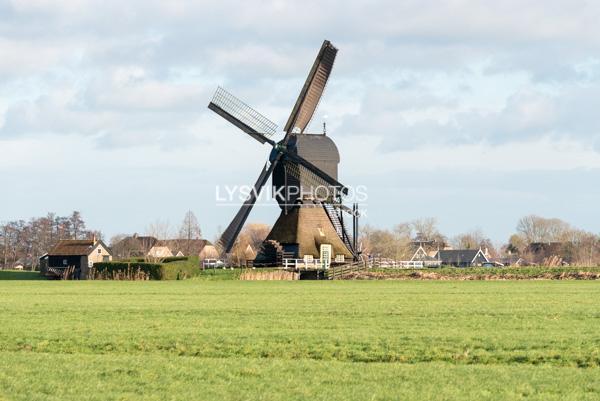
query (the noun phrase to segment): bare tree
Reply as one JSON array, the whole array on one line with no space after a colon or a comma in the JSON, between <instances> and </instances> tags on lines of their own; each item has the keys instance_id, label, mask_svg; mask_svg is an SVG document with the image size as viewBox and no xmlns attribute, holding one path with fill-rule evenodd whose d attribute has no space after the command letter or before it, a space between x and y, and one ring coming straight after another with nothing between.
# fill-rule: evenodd
<instances>
[{"instance_id":1,"label":"bare tree","mask_svg":"<svg viewBox=\"0 0 600 401\"><path fill-rule=\"evenodd\" d=\"M483 243L486 239L481 229L475 229L466 233L460 234L456 236L452 239L452 246L458 249L479 249Z\"/></svg>"},{"instance_id":2,"label":"bare tree","mask_svg":"<svg viewBox=\"0 0 600 401\"><path fill-rule=\"evenodd\" d=\"M241 265L248 261L252 254L259 250L262 244L269 234L271 227L268 225L260 223L251 223L244 226L244 227L238 236L234 245L230 253L232 259L236 264ZM249 246L252 251L250 253Z\"/></svg>"},{"instance_id":3,"label":"bare tree","mask_svg":"<svg viewBox=\"0 0 600 401\"><path fill-rule=\"evenodd\" d=\"M422 218L414 220L409 223L414 235L419 235L419 234L428 239L431 239L439 234L437 226L437 218L428 217L426 218Z\"/></svg>"},{"instance_id":4,"label":"bare tree","mask_svg":"<svg viewBox=\"0 0 600 401\"><path fill-rule=\"evenodd\" d=\"M513 234L509 239L506 249L507 253L512 254L522 254L526 251L527 245L527 240L524 235L520 234Z\"/></svg>"},{"instance_id":5,"label":"bare tree","mask_svg":"<svg viewBox=\"0 0 600 401\"><path fill-rule=\"evenodd\" d=\"M0 234L2 239L3 245L3 268L6 268L8 261L9 239L9 225L7 224L3 224L2 229Z\"/></svg>"},{"instance_id":6,"label":"bare tree","mask_svg":"<svg viewBox=\"0 0 600 401\"><path fill-rule=\"evenodd\" d=\"M393 230L394 232L398 237L410 239L413 235L413 228L411 223L400 223L395 226Z\"/></svg>"},{"instance_id":7,"label":"bare tree","mask_svg":"<svg viewBox=\"0 0 600 401\"><path fill-rule=\"evenodd\" d=\"M194 239L201 239L201 229L197 219L194 213L190 209L185 215L184 219L180 227L179 232L179 238L187 241L186 250L186 255L191 255L191 241Z\"/></svg>"},{"instance_id":8,"label":"bare tree","mask_svg":"<svg viewBox=\"0 0 600 401\"><path fill-rule=\"evenodd\" d=\"M151 223L147 226L145 230L147 236L155 237L159 240L166 240L170 235L171 229L169 221L163 221L158 219Z\"/></svg>"},{"instance_id":9,"label":"bare tree","mask_svg":"<svg viewBox=\"0 0 600 401\"><path fill-rule=\"evenodd\" d=\"M69 224L71 231L71 237L74 239L78 239L79 235L86 230L85 229L85 223L83 220L79 211L74 211L68 220L69 220Z\"/></svg>"},{"instance_id":10,"label":"bare tree","mask_svg":"<svg viewBox=\"0 0 600 401\"><path fill-rule=\"evenodd\" d=\"M8 267L12 264L18 262L34 269L39 265L39 257L46 252L60 239L70 239L90 237L94 232L85 230L85 224L79 212L75 212L69 217L58 216L53 213L48 213L46 217L32 218L27 221L21 220L10 221L0 225L0 263L4 267ZM101 236L99 230L95 235Z\"/></svg>"},{"instance_id":11,"label":"bare tree","mask_svg":"<svg viewBox=\"0 0 600 401\"><path fill-rule=\"evenodd\" d=\"M376 257L390 258L398 260L410 258L411 254L411 238L402 228L396 227L397 231L392 231L379 229L375 229L366 224L361 231L361 236L363 248L363 253Z\"/></svg>"},{"instance_id":12,"label":"bare tree","mask_svg":"<svg viewBox=\"0 0 600 401\"><path fill-rule=\"evenodd\" d=\"M146 229L146 235L163 241L168 239L170 235L171 231L170 224L168 221L163 221L159 219L149 225ZM150 252L146 252L144 257L147 262L156 263L160 263L164 260L163 256L151 254ZM147 251L151 251L151 246Z\"/></svg>"},{"instance_id":13,"label":"bare tree","mask_svg":"<svg viewBox=\"0 0 600 401\"><path fill-rule=\"evenodd\" d=\"M528 243L557 242L566 240L569 232L572 229L568 223L556 218L551 218L549 219L534 215L529 215L520 219L517 225L517 231L526 239Z\"/></svg>"}]
</instances>

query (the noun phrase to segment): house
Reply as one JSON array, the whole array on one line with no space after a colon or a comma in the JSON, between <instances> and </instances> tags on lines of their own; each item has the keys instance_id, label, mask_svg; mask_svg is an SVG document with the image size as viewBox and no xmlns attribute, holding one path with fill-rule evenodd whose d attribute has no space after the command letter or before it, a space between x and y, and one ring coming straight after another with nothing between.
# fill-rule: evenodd
<instances>
[{"instance_id":1,"label":"house","mask_svg":"<svg viewBox=\"0 0 600 401\"><path fill-rule=\"evenodd\" d=\"M113 245L112 249L114 253L115 258L120 259L126 259L134 257L143 257L147 255L151 248L157 244L158 240L157 238L150 236L140 236L136 233L131 236L125 237L120 241Z\"/></svg>"},{"instance_id":2,"label":"house","mask_svg":"<svg viewBox=\"0 0 600 401\"><path fill-rule=\"evenodd\" d=\"M507 256L494 259L493 261L494 261L503 265L504 266L525 266L529 264L522 258L517 255L513 254L512 254L507 255Z\"/></svg>"},{"instance_id":3,"label":"house","mask_svg":"<svg viewBox=\"0 0 600 401\"><path fill-rule=\"evenodd\" d=\"M166 240L160 240L155 243L153 247L149 250L147 255L153 257L179 257L199 255L203 248L210 243L206 240L200 239L168 239Z\"/></svg>"},{"instance_id":4,"label":"house","mask_svg":"<svg viewBox=\"0 0 600 401\"><path fill-rule=\"evenodd\" d=\"M159 241L158 245L166 246L170 249L174 256L195 256L199 255L202 250L206 245L211 243L207 240L203 239L168 239L166 240Z\"/></svg>"},{"instance_id":5,"label":"house","mask_svg":"<svg viewBox=\"0 0 600 401\"><path fill-rule=\"evenodd\" d=\"M163 258L172 257L174 256L172 252L168 246L154 245L148 252L147 256L149 256L155 258Z\"/></svg>"},{"instance_id":6,"label":"house","mask_svg":"<svg viewBox=\"0 0 600 401\"><path fill-rule=\"evenodd\" d=\"M428 252L424 249L422 245L420 245L413 255L411 259L409 260L414 261L418 261L423 260L429 257Z\"/></svg>"},{"instance_id":7,"label":"house","mask_svg":"<svg viewBox=\"0 0 600 401\"><path fill-rule=\"evenodd\" d=\"M436 259L440 261L442 265L460 267L482 266L485 263L489 263L489 260L481 249L460 249L456 250L441 250L437 252Z\"/></svg>"},{"instance_id":8,"label":"house","mask_svg":"<svg viewBox=\"0 0 600 401\"><path fill-rule=\"evenodd\" d=\"M73 268L73 277L79 279L87 279L90 270L94 263L112 261L112 255L111 250L100 240L92 239L90 240L60 240L48 253L43 255L40 259L40 270L42 274L54 277L61 277L64 270L68 268Z\"/></svg>"},{"instance_id":9,"label":"house","mask_svg":"<svg viewBox=\"0 0 600 401\"><path fill-rule=\"evenodd\" d=\"M124 238L113 246L114 256L119 259L127 259L135 257L144 257L148 256L156 258L194 256L199 254L204 247L209 241L202 239L172 239L160 240L151 236L141 236L136 234Z\"/></svg>"},{"instance_id":10,"label":"house","mask_svg":"<svg viewBox=\"0 0 600 401\"><path fill-rule=\"evenodd\" d=\"M211 244L207 244L202 250L199 254L199 259L201 260L214 259L218 259L220 255L216 248Z\"/></svg>"},{"instance_id":11,"label":"house","mask_svg":"<svg viewBox=\"0 0 600 401\"><path fill-rule=\"evenodd\" d=\"M411 258L409 262L422 262L424 267L439 267L441 263L436 257L437 251L431 251L427 252L424 247L420 245Z\"/></svg>"}]
</instances>

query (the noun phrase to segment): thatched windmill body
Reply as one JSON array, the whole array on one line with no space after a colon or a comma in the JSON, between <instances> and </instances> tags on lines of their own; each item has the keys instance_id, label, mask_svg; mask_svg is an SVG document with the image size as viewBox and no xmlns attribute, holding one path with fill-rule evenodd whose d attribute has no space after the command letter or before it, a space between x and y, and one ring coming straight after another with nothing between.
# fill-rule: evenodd
<instances>
[{"instance_id":1,"label":"thatched windmill body","mask_svg":"<svg viewBox=\"0 0 600 401\"><path fill-rule=\"evenodd\" d=\"M308 255L318 258L321 244L331 244L334 257L343 255L345 259L356 257L356 232L350 235L344 223L344 213L351 212L353 217L353 230L357 230L356 212L343 205L342 198L349 190L338 181L339 152L334 142L326 133L312 134L305 132L321 97L332 69L337 50L329 41L324 41L286 124L283 138L277 142L270 138L276 133L277 125L223 89L219 87L208 107L262 144L269 143L272 147L269 158L254 185L254 189L222 235L218 243L227 254L232 248L238 235L267 180L272 176L273 192L281 209L281 213L256 258L257 263L274 264L282 256L301 258Z\"/></svg>"}]
</instances>

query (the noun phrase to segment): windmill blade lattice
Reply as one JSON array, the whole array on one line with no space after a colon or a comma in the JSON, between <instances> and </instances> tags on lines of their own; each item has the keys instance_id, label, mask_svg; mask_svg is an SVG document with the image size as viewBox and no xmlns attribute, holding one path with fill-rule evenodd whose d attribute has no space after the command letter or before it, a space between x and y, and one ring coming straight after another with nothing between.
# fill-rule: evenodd
<instances>
[{"instance_id":1,"label":"windmill blade lattice","mask_svg":"<svg viewBox=\"0 0 600 401\"><path fill-rule=\"evenodd\" d=\"M269 138L275 134L277 130L277 125L241 100L236 97L221 87L219 87L216 91L208 107L262 143L271 142Z\"/></svg>"}]
</instances>

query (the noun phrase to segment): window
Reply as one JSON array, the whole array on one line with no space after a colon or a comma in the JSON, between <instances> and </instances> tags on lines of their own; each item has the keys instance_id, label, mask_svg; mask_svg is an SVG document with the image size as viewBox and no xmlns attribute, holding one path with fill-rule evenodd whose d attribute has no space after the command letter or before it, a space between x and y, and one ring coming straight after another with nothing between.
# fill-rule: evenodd
<instances>
[{"instance_id":1,"label":"window","mask_svg":"<svg viewBox=\"0 0 600 401\"><path fill-rule=\"evenodd\" d=\"M99 254L103 253L102 252L101 248L98 248L97 253Z\"/></svg>"},{"instance_id":2,"label":"window","mask_svg":"<svg viewBox=\"0 0 600 401\"><path fill-rule=\"evenodd\" d=\"M67 259L63 259L62 265L63 264L65 266L67 266L68 262L68 260Z\"/></svg>"}]
</instances>

